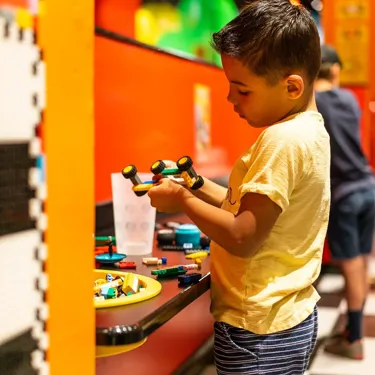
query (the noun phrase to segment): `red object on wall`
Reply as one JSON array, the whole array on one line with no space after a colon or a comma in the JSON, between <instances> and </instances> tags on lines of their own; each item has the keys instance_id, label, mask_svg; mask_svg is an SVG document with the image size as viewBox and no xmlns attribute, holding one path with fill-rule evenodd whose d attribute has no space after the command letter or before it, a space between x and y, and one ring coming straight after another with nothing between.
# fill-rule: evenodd
<instances>
[{"instance_id":1,"label":"red object on wall","mask_svg":"<svg viewBox=\"0 0 375 375\"><path fill-rule=\"evenodd\" d=\"M326 240L324 244L323 252L322 263L324 265L329 264L331 261L331 255L327 240Z\"/></svg>"},{"instance_id":2,"label":"red object on wall","mask_svg":"<svg viewBox=\"0 0 375 375\"><path fill-rule=\"evenodd\" d=\"M0 5L12 6L17 7L28 8L29 6L29 0L0 0Z\"/></svg>"},{"instance_id":3,"label":"red object on wall","mask_svg":"<svg viewBox=\"0 0 375 375\"><path fill-rule=\"evenodd\" d=\"M95 0L95 26L97 26L113 32L121 34L128 37L134 38L135 34L135 14L141 5L142 0Z\"/></svg>"}]
</instances>

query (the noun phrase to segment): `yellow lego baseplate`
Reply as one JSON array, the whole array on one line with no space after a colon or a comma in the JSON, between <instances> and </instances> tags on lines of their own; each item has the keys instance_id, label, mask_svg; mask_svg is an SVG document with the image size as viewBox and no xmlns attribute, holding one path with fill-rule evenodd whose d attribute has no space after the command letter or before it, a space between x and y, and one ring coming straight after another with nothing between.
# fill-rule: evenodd
<instances>
[{"instance_id":1,"label":"yellow lego baseplate","mask_svg":"<svg viewBox=\"0 0 375 375\"><path fill-rule=\"evenodd\" d=\"M139 347L144 344L147 339L146 337L145 339L136 343L126 345L112 346L96 346L96 357L99 358L104 357L111 356L127 352L135 349Z\"/></svg>"},{"instance_id":2,"label":"yellow lego baseplate","mask_svg":"<svg viewBox=\"0 0 375 375\"><path fill-rule=\"evenodd\" d=\"M94 300L95 308L106 308L119 306L137 303L147 300L159 294L161 291L162 286L158 281L149 277L128 272L124 272L113 270L105 270L101 269L99 270L94 270L93 277L93 282L99 279L106 279L106 276L109 272L114 278L118 276L124 278L124 289L126 288L127 291L131 291L134 286L134 279L138 279L140 285L142 289L142 291L120 298L109 299L101 300Z\"/></svg>"}]
</instances>

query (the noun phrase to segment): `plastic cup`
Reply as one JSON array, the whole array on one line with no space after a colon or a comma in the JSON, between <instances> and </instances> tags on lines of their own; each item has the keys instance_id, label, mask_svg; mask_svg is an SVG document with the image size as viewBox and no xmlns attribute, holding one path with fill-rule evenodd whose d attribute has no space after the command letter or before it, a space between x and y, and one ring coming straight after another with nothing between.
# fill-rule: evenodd
<instances>
[{"instance_id":1,"label":"plastic cup","mask_svg":"<svg viewBox=\"0 0 375 375\"><path fill-rule=\"evenodd\" d=\"M115 173L111 175L112 185L112 193L117 251L119 253L123 253L127 255L143 255L152 253L154 237L156 214L156 209L150 205L150 200L147 194L141 197L136 196L132 189L133 185L131 181L123 177L121 173ZM137 173L142 181L146 181L151 180L153 175L150 173Z\"/></svg>"}]
</instances>

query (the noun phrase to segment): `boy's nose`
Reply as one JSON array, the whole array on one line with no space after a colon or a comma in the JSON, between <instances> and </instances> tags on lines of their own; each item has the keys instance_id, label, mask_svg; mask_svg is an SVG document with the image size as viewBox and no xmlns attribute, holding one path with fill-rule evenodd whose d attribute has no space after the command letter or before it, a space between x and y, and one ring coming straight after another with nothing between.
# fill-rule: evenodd
<instances>
[{"instance_id":1,"label":"boy's nose","mask_svg":"<svg viewBox=\"0 0 375 375\"><path fill-rule=\"evenodd\" d=\"M229 102L235 106L236 106L236 101L235 101L233 96L230 92L227 96L227 98L228 102Z\"/></svg>"}]
</instances>

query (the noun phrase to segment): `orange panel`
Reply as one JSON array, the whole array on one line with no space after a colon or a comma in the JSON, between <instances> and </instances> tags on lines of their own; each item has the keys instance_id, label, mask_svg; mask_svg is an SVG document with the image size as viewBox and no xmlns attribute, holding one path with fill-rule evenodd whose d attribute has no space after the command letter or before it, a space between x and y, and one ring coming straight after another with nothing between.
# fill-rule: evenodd
<instances>
[{"instance_id":1,"label":"orange panel","mask_svg":"<svg viewBox=\"0 0 375 375\"><path fill-rule=\"evenodd\" d=\"M185 154L194 156L195 149L194 110L194 84L199 83L206 85L211 89L212 127L212 146L224 148L227 152L229 163L233 163L240 154L254 142L259 131L252 129L233 112L232 106L226 100L228 85L222 69L196 63L136 46L124 44L97 36L95 40L95 122L96 132L95 163L96 169L95 174L96 202L111 200L110 173L121 171L126 164L135 164L140 171L148 171L154 160L167 158L174 160Z\"/></svg>"},{"instance_id":2,"label":"orange panel","mask_svg":"<svg viewBox=\"0 0 375 375\"><path fill-rule=\"evenodd\" d=\"M95 375L95 314L92 297L92 290L94 211L94 135L93 112L93 36L94 2L89 0L76 0L54 1L50 0L47 5L47 12L40 14L38 28L47 68L46 82L47 104L43 127L43 138L46 155L47 198L46 207L48 222L46 237L48 248L48 258L46 264L48 276L48 287L47 298L50 316L47 325L50 346L48 352L51 375L82 374Z\"/></svg>"}]
</instances>

